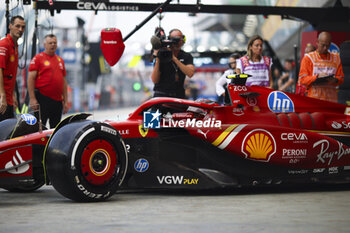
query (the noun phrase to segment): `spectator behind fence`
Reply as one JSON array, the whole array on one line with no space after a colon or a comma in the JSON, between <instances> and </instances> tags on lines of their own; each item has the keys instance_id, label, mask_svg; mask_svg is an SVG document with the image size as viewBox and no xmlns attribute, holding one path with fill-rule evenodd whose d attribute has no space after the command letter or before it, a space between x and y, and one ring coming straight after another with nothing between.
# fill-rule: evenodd
<instances>
[{"instance_id":1,"label":"spectator behind fence","mask_svg":"<svg viewBox=\"0 0 350 233\"><path fill-rule=\"evenodd\" d=\"M16 98L15 89L16 80L18 64L18 47L17 40L23 35L25 28L26 24L23 17L19 16L15 16L10 19L9 29L10 31L8 35L0 41L0 121L10 118L14 118L14 108L16 108L18 103Z\"/></svg>"},{"instance_id":2,"label":"spectator behind fence","mask_svg":"<svg viewBox=\"0 0 350 233\"><path fill-rule=\"evenodd\" d=\"M169 39L177 42L176 43L172 43L168 49L172 52L170 61L164 61L167 59L160 58L159 53L159 49L153 51L153 57L155 57L155 62L151 77L154 84L154 97L168 97L185 98L185 92L184 83L186 76L191 78L195 72L195 68L193 64L193 58L191 54L187 53L181 49L185 42L185 37L179 29L172 29L169 34Z\"/></svg>"},{"instance_id":3,"label":"spectator behind fence","mask_svg":"<svg viewBox=\"0 0 350 233\"><path fill-rule=\"evenodd\" d=\"M272 60L270 57L262 56L263 48L263 39L258 35L254 35L249 41L247 47L247 55L244 56L237 60L237 66L236 71L238 74L243 73L253 75L247 79L246 85L249 86L255 85L267 87L272 88L273 84L271 73Z\"/></svg>"},{"instance_id":4,"label":"spectator behind fence","mask_svg":"<svg viewBox=\"0 0 350 233\"><path fill-rule=\"evenodd\" d=\"M306 89L306 95L310 97L336 102L338 101L337 90L338 86L342 84L344 80L344 76L341 61L338 53L330 53L328 50L330 46L332 38L330 33L326 32L321 32L318 37L317 44L317 50L309 53L304 56L302 60L299 75L298 85L303 85Z\"/></svg>"},{"instance_id":5,"label":"spectator behind fence","mask_svg":"<svg viewBox=\"0 0 350 233\"><path fill-rule=\"evenodd\" d=\"M32 59L29 67L28 86L28 90L30 101L29 105L33 110L37 110L40 104L40 112L43 125L49 120L50 128L54 128L60 122L62 114L68 112L67 91L67 82L65 78L66 72L64 62L62 58L55 54L57 47L57 40L56 36L52 34L45 35L44 44L45 50L37 55Z\"/></svg>"},{"instance_id":6,"label":"spectator behind fence","mask_svg":"<svg viewBox=\"0 0 350 233\"><path fill-rule=\"evenodd\" d=\"M296 80L295 76L294 65L294 61L290 59L286 59L284 63L284 71L281 76L278 80L278 90L287 92L292 93L296 92L295 91L294 89Z\"/></svg>"},{"instance_id":7,"label":"spectator behind fence","mask_svg":"<svg viewBox=\"0 0 350 233\"><path fill-rule=\"evenodd\" d=\"M240 54L238 53L234 53L229 56L228 63L229 69L226 70L222 75L216 82L216 92L219 98L219 102L223 102L220 100L223 96L225 99L226 95L226 90L227 92L226 86L232 81L229 79L227 79L227 76L237 73L235 72L236 66L236 60L240 58Z\"/></svg>"}]
</instances>

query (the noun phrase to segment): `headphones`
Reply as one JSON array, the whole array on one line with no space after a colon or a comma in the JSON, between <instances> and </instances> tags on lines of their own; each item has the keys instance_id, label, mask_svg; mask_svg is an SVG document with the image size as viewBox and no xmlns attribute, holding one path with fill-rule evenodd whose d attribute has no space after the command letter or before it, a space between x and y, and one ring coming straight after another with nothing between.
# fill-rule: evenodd
<instances>
[{"instance_id":1,"label":"headphones","mask_svg":"<svg viewBox=\"0 0 350 233\"><path fill-rule=\"evenodd\" d=\"M182 34L181 30L177 29L173 29L169 31L169 34L168 39L171 39L170 34L175 31L177 31L181 32L182 36L181 37L184 44L186 43L186 36L183 34Z\"/></svg>"},{"instance_id":2,"label":"headphones","mask_svg":"<svg viewBox=\"0 0 350 233\"><path fill-rule=\"evenodd\" d=\"M184 35L182 35L183 43L186 43L186 36Z\"/></svg>"}]
</instances>

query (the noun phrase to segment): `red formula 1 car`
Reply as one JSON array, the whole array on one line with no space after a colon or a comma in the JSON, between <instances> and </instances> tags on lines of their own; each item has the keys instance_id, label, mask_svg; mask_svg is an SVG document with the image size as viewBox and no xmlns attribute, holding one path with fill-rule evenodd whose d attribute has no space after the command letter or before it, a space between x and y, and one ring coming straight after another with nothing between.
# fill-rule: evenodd
<instances>
[{"instance_id":1,"label":"red formula 1 car","mask_svg":"<svg viewBox=\"0 0 350 233\"><path fill-rule=\"evenodd\" d=\"M332 182L350 182L350 107L346 106L256 86L246 87L244 75L239 75L228 88L230 102L223 106L211 101L193 101L171 98L154 98L143 104L132 113L126 121L120 122L107 121L103 122L87 120L88 114L78 114L70 116L61 122L55 130L38 131L38 122L32 115L22 115L20 120L6 120L0 124L0 155L0 187L13 191L27 191L36 189L45 184L52 184L57 191L66 197L78 201L93 201L104 200L112 195L119 189L198 189L198 190L257 185L263 186Z\"/></svg>"}]
</instances>

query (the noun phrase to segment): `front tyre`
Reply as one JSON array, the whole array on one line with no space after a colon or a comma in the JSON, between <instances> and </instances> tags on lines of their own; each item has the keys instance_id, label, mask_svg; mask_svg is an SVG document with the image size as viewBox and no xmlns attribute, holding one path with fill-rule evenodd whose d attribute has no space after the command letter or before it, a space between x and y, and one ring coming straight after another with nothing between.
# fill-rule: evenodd
<instances>
[{"instance_id":1,"label":"front tyre","mask_svg":"<svg viewBox=\"0 0 350 233\"><path fill-rule=\"evenodd\" d=\"M124 143L117 130L107 124L84 120L79 122L74 122L63 127L55 133L49 143L46 154L46 166L49 179L56 190L64 196L73 200L82 202L97 201L105 200L116 192L124 177L127 166L127 156Z\"/></svg>"}]
</instances>

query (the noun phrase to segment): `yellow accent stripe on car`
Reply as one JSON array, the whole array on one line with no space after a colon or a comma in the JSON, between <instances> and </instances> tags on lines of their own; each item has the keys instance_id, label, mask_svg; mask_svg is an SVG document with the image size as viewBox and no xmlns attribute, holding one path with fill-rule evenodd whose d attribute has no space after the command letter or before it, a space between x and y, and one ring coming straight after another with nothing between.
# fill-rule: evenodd
<instances>
[{"instance_id":1,"label":"yellow accent stripe on car","mask_svg":"<svg viewBox=\"0 0 350 233\"><path fill-rule=\"evenodd\" d=\"M240 125L234 129L222 143L220 146L217 146L221 149L225 149L232 141L236 136L247 124L243 124L241 125Z\"/></svg>"},{"instance_id":2,"label":"yellow accent stripe on car","mask_svg":"<svg viewBox=\"0 0 350 233\"><path fill-rule=\"evenodd\" d=\"M344 132L332 131L328 131L312 130L308 130L306 131L318 133L324 135L340 136L350 137L348 136L350 136L350 132Z\"/></svg>"},{"instance_id":3,"label":"yellow accent stripe on car","mask_svg":"<svg viewBox=\"0 0 350 233\"><path fill-rule=\"evenodd\" d=\"M235 124L230 126L225 130L225 131L221 133L219 137L213 142L211 143L215 146L218 146L226 137L232 130L238 126L239 125Z\"/></svg>"}]
</instances>

